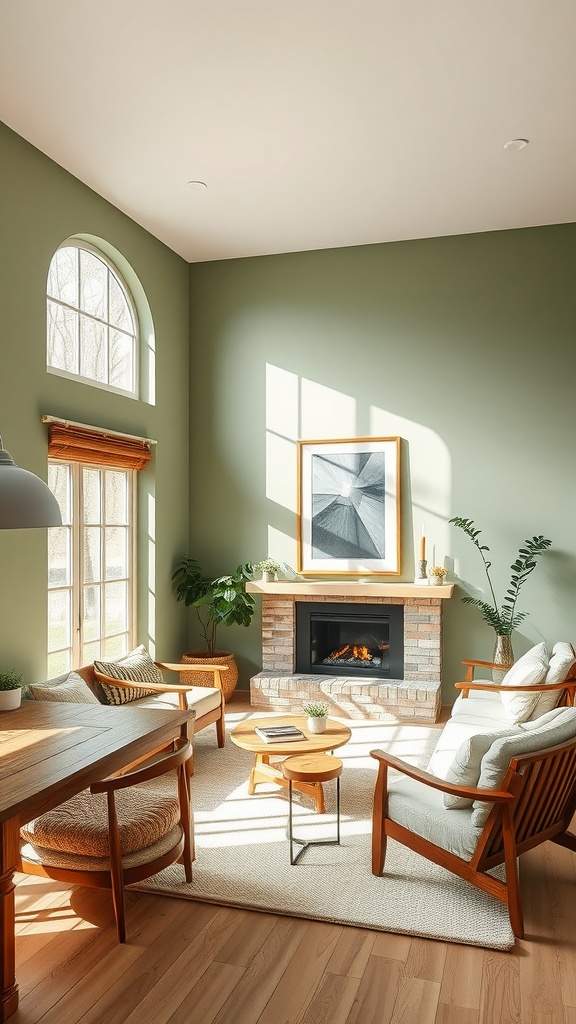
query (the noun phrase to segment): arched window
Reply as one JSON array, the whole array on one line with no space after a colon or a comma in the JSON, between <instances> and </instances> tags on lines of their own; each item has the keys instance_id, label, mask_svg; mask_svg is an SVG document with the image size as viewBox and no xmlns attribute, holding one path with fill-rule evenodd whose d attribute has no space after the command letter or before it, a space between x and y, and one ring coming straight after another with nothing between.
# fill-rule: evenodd
<instances>
[{"instance_id":1,"label":"arched window","mask_svg":"<svg viewBox=\"0 0 576 1024\"><path fill-rule=\"evenodd\" d=\"M137 362L138 340L137 319L131 297L118 271L104 254L88 243L73 239L62 244L55 253L50 264L47 286L47 368L52 372L73 377L94 385L135 396L137 392Z\"/></svg>"}]
</instances>

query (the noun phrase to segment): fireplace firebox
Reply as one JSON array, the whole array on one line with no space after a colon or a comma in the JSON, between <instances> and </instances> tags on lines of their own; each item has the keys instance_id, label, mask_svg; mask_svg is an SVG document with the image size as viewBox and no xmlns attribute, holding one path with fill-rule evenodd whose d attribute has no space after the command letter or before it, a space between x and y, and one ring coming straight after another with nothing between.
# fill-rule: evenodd
<instances>
[{"instance_id":1,"label":"fireplace firebox","mask_svg":"<svg viewBox=\"0 0 576 1024\"><path fill-rule=\"evenodd\" d=\"M317 603L296 601L296 672L380 678L402 678L404 674L404 609L402 605L344 603Z\"/></svg>"}]
</instances>

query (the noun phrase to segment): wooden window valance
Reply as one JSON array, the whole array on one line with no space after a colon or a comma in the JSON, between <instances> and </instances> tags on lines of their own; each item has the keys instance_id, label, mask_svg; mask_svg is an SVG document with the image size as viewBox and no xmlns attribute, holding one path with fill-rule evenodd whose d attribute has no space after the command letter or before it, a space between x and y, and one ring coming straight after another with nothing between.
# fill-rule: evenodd
<instances>
[{"instance_id":1,"label":"wooden window valance","mask_svg":"<svg viewBox=\"0 0 576 1024\"><path fill-rule=\"evenodd\" d=\"M150 441L92 429L81 426L49 422L48 458L99 464L125 469L142 470L147 466L151 458Z\"/></svg>"}]
</instances>

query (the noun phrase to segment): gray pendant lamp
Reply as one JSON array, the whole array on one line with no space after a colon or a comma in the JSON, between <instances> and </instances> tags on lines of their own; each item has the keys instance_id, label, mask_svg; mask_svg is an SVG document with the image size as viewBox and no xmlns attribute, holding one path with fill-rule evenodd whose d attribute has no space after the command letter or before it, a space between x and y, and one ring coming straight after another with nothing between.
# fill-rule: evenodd
<instances>
[{"instance_id":1,"label":"gray pendant lamp","mask_svg":"<svg viewBox=\"0 0 576 1024\"><path fill-rule=\"evenodd\" d=\"M17 467L9 453L3 449L2 439L0 436L0 529L17 529L61 526L62 521L58 502L47 484L31 472Z\"/></svg>"}]
</instances>

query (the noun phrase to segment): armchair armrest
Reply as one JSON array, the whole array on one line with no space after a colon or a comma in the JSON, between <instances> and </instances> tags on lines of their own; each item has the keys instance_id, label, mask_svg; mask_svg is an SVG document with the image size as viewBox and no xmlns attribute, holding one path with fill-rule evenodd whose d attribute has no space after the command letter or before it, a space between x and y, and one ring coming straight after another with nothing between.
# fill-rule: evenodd
<instances>
[{"instance_id":1,"label":"armchair armrest","mask_svg":"<svg viewBox=\"0 0 576 1024\"><path fill-rule=\"evenodd\" d=\"M509 665L477 660L469 659L467 660L462 660L462 664L468 666L466 674L466 682L472 682L474 678L474 669L477 667L492 669L497 669L503 671L507 670L513 666Z\"/></svg>"},{"instance_id":2,"label":"armchair armrest","mask_svg":"<svg viewBox=\"0 0 576 1024\"><path fill-rule=\"evenodd\" d=\"M101 673L95 671L95 676L98 681L106 684L129 689L144 689L159 693L165 693L169 692L184 693L189 692L193 687L190 685L163 683L163 684L120 679Z\"/></svg>"},{"instance_id":3,"label":"armchair armrest","mask_svg":"<svg viewBox=\"0 0 576 1024\"><path fill-rule=\"evenodd\" d=\"M504 685L497 683L487 682L472 682L465 681L455 683L455 688L463 690L479 690L503 692L544 692L548 693L555 690L569 689L576 687L576 681L568 684L566 681L557 683L545 683L529 685Z\"/></svg>"},{"instance_id":4,"label":"armchair armrest","mask_svg":"<svg viewBox=\"0 0 576 1024\"><path fill-rule=\"evenodd\" d=\"M162 670L172 671L180 673L184 672L193 673L201 673L212 672L213 676L213 686L223 691L221 672L228 671L229 666L225 665L211 665L187 663L169 663L155 662L155 665Z\"/></svg>"},{"instance_id":5,"label":"armchair armrest","mask_svg":"<svg viewBox=\"0 0 576 1024\"><path fill-rule=\"evenodd\" d=\"M154 662L157 668L164 670L179 672L205 672L210 671L217 672L228 671L229 666L225 665L180 663L172 663Z\"/></svg>"},{"instance_id":6,"label":"armchair armrest","mask_svg":"<svg viewBox=\"0 0 576 1024\"><path fill-rule=\"evenodd\" d=\"M506 791L469 787L450 783L403 761L399 758L380 750L373 750L369 753L379 762L379 770L391 767L405 775L441 792L474 800L505 803L514 799L514 794Z\"/></svg>"},{"instance_id":7,"label":"armchair armrest","mask_svg":"<svg viewBox=\"0 0 576 1024\"><path fill-rule=\"evenodd\" d=\"M94 794L101 793L108 793L127 788L159 776L166 773L189 759L192 755L192 746L189 739L180 737L174 741L173 749L155 756L154 761L122 775L113 775L90 786L90 792Z\"/></svg>"}]
</instances>

